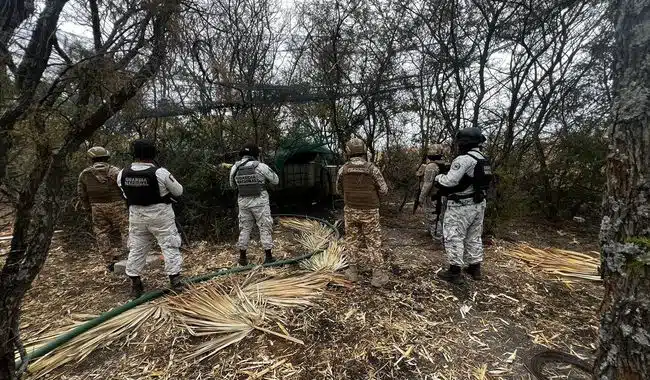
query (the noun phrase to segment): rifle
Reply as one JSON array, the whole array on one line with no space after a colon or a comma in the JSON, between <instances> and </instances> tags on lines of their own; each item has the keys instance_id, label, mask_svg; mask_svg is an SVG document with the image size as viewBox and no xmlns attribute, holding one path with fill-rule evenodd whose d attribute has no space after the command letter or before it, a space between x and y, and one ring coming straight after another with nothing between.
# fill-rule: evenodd
<instances>
[{"instance_id":1,"label":"rifle","mask_svg":"<svg viewBox=\"0 0 650 380\"><path fill-rule=\"evenodd\" d=\"M417 209L418 208L420 204L419 199L421 192L421 185L422 185L420 177L424 177L424 171L421 176L418 176L419 169L423 167L421 166L426 164L426 158L427 160L426 154L425 154L422 159L421 163L420 164L416 170L416 175L419 179L418 180L417 188L415 196L413 210L413 214L415 214Z\"/></svg>"},{"instance_id":2,"label":"rifle","mask_svg":"<svg viewBox=\"0 0 650 380\"><path fill-rule=\"evenodd\" d=\"M418 208L420 203L419 200L420 194L421 196L422 183L421 179L418 179L417 188L415 194L414 204L413 209L413 214L415 214L417 209ZM417 170L416 173L417 175Z\"/></svg>"},{"instance_id":3,"label":"rifle","mask_svg":"<svg viewBox=\"0 0 650 380\"><path fill-rule=\"evenodd\" d=\"M187 246L189 246L189 241L182 226L178 220L177 216L179 212L178 211L180 210L175 210L174 215L175 216L174 221L182 241ZM176 209L178 209L180 200L170 194L169 193L172 206L173 209L175 204L176 205ZM157 160L154 159L153 162L158 168L162 167Z\"/></svg>"},{"instance_id":4,"label":"rifle","mask_svg":"<svg viewBox=\"0 0 650 380\"><path fill-rule=\"evenodd\" d=\"M434 230L433 233L435 234L437 230L437 226L439 221L440 215L442 211L442 195L440 191L439 191L434 195L434 199L436 203L434 212L435 214L435 221L433 225Z\"/></svg>"}]
</instances>

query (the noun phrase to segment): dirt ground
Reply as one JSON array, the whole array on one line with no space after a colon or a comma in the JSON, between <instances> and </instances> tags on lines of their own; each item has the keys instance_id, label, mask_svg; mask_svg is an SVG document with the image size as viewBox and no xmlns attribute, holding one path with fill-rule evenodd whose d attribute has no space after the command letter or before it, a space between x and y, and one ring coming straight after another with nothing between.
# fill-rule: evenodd
<instances>
[{"instance_id":1,"label":"dirt ground","mask_svg":"<svg viewBox=\"0 0 650 380\"><path fill-rule=\"evenodd\" d=\"M567 282L537 271L503 254L513 243L524 241L536 247L557 247L583 252L597 249L597 232L581 224L556 226L518 220L498 227L498 238L486 245L485 280L456 287L436 280L435 273L445 265L444 250L424 232L421 212L413 216L408 211L398 214L387 213L382 217L384 244L390 256L393 274L390 286L380 289L371 288L369 274L362 276L361 282L350 287L330 287L314 307L293 311L285 327L295 337L306 343L302 346L257 332L241 342L200 363L182 361L182 353L200 341L172 326L164 332L132 336L120 346L115 345L95 352L80 363L63 367L47 377L63 379L246 379L531 379L523 364L531 354L546 348L558 349L591 360L597 340L598 308L602 293L601 284L579 280ZM126 278L106 273L98 254L91 249L73 249L60 238L55 238L47 263L23 303L23 336L28 337L66 324L77 314L98 314L128 301L129 282ZM232 244L213 245L194 241L185 252L185 275L191 276L234 265L235 250ZM278 230L278 256L298 256L302 251L288 233ZM147 289L165 286L168 282L159 268L144 276ZM560 378L586 378L566 370ZM251 250L261 259L261 248L257 246ZM6 251L6 245L0 245L0 256ZM259 378L250 375L266 371Z\"/></svg>"}]
</instances>

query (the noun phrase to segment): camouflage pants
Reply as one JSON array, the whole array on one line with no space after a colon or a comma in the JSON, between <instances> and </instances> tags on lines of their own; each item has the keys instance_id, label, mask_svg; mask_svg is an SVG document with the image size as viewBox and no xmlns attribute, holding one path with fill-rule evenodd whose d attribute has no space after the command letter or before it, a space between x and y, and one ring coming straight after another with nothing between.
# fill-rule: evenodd
<instances>
[{"instance_id":1,"label":"camouflage pants","mask_svg":"<svg viewBox=\"0 0 650 380\"><path fill-rule=\"evenodd\" d=\"M475 204L471 199L458 201L449 201L446 209L443 227L444 233L444 242L445 248L450 264L460 266L483 262L483 248L481 239L486 202Z\"/></svg>"},{"instance_id":2,"label":"camouflage pants","mask_svg":"<svg viewBox=\"0 0 650 380\"><path fill-rule=\"evenodd\" d=\"M268 250L273 248L273 241L272 237L273 221L270 209L270 205L268 204L248 207L239 207L239 223L240 233L237 246L240 250L247 250L250 239L250 236L255 225L257 224L259 230L261 243L264 249Z\"/></svg>"},{"instance_id":3,"label":"camouflage pants","mask_svg":"<svg viewBox=\"0 0 650 380\"><path fill-rule=\"evenodd\" d=\"M425 221L426 228L434 239L441 239L443 232L443 223L446 200L444 197L441 202L441 206L440 215L436 215L436 200L429 200L425 203L424 207Z\"/></svg>"},{"instance_id":4,"label":"camouflage pants","mask_svg":"<svg viewBox=\"0 0 650 380\"><path fill-rule=\"evenodd\" d=\"M367 209L369 210L351 208L346 206L344 209L345 233L345 242L348 247L354 250L357 255L363 255L361 252L365 243L367 255L367 259L373 266L379 266L383 264L383 259L381 249L381 234L379 209ZM352 262L356 262L357 257L350 257Z\"/></svg>"},{"instance_id":5,"label":"camouflage pants","mask_svg":"<svg viewBox=\"0 0 650 380\"><path fill-rule=\"evenodd\" d=\"M123 201L107 203L95 203L91 204L93 228L97 243L98 249L102 255L106 263L113 263L119 261L123 252L127 245L128 229L128 219L126 207ZM117 247L111 242L119 236L121 246Z\"/></svg>"}]
</instances>

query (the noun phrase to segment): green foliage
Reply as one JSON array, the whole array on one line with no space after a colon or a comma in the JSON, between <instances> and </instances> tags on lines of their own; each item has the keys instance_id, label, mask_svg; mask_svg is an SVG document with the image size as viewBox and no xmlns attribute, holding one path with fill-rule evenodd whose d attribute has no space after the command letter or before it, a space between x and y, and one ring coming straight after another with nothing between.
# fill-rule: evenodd
<instances>
[{"instance_id":1,"label":"green foliage","mask_svg":"<svg viewBox=\"0 0 650 380\"><path fill-rule=\"evenodd\" d=\"M520 160L497 168L499 200L498 212L501 217L513 217L525 215L535 215L552 219L569 219L575 216L580 216L596 221L600 216L600 206L606 178L603 169L607 152L607 145L601 129L578 128L561 136L557 140L544 142L544 167L541 163L539 156L533 152L522 155Z\"/></svg>"},{"instance_id":2,"label":"green foliage","mask_svg":"<svg viewBox=\"0 0 650 380\"><path fill-rule=\"evenodd\" d=\"M650 252L650 238L648 237L634 236L633 237L629 237L624 241L627 243L633 244L647 252Z\"/></svg>"}]
</instances>

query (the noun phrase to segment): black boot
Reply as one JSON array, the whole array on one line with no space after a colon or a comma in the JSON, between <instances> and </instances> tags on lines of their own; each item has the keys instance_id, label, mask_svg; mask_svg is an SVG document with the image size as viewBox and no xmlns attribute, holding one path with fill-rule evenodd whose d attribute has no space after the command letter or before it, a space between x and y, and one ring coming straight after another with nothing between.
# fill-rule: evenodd
<instances>
[{"instance_id":1,"label":"black boot","mask_svg":"<svg viewBox=\"0 0 650 380\"><path fill-rule=\"evenodd\" d=\"M271 249L267 249L266 251L265 249L265 255L264 264L269 264L275 262L275 260L272 256L272 252Z\"/></svg>"},{"instance_id":2,"label":"black boot","mask_svg":"<svg viewBox=\"0 0 650 380\"><path fill-rule=\"evenodd\" d=\"M180 273L179 274L171 275L169 276L170 284L171 289L175 291L175 292L179 292L183 290L185 288L185 284L182 280Z\"/></svg>"},{"instance_id":3,"label":"black boot","mask_svg":"<svg viewBox=\"0 0 650 380\"><path fill-rule=\"evenodd\" d=\"M476 264L471 264L465 269L465 273L466 273L471 276L473 280L477 281L481 281L483 278L481 272L481 264L479 263L474 263Z\"/></svg>"},{"instance_id":4,"label":"black boot","mask_svg":"<svg viewBox=\"0 0 650 380\"><path fill-rule=\"evenodd\" d=\"M240 255L238 263L241 266L247 266L248 264L247 255L247 251L245 250L240 250Z\"/></svg>"},{"instance_id":5,"label":"black boot","mask_svg":"<svg viewBox=\"0 0 650 380\"><path fill-rule=\"evenodd\" d=\"M106 268L107 268L108 272L112 273L114 272L114 268L116 263L115 262L111 262L113 263L108 264Z\"/></svg>"},{"instance_id":6,"label":"black boot","mask_svg":"<svg viewBox=\"0 0 650 380\"><path fill-rule=\"evenodd\" d=\"M444 271L438 273L438 277L441 279L457 285L463 283L461 272L461 266L451 265L448 270Z\"/></svg>"},{"instance_id":7,"label":"black boot","mask_svg":"<svg viewBox=\"0 0 650 380\"><path fill-rule=\"evenodd\" d=\"M132 282L132 288L130 296L134 299L139 298L144 292L144 286L139 276L129 276Z\"/></svg>"}]
</instances>

